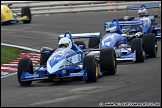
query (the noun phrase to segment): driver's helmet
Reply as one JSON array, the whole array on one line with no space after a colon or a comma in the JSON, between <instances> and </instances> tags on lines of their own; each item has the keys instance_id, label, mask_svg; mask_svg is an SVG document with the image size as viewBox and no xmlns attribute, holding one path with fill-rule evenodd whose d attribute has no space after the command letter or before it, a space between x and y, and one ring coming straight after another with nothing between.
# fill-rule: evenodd
<instances>
[{"instance_id":1,"label":"driver's helmet","mask_svg":"<svg viewBox=\"0 0 162 108\"><path fill-rule=\"evenodd\" d=\"M128 21L130 18L129 16L124 16L124 20Z\"/></svg>"},{"instance_id":2,"label":"driver's helmet","mask_svg":"<svg viewBox=\"0 0 162 108\"><path fill-rule=\"evenodd\" d=\"M138 15L141 16L147 16L148 14L147 9L145 8L140 8L138 11Z\"/></svg>"},{"instance_id":3,"label":"driver's helmet","mask_svg":"<svg viewBox=\"0 0 162 108\"><path fill-rule=\"evenodd\" d=\"M110 33L117 32L117 24L113 23L108 23L106 27L106 32Z\"/></svg>"},{"instance_id":4,"label":"driver's helmet","mask_svg":"<svg viewBox=\"0 0 162 108\"><path fill-rule=\"evenodd\" d=\"M71 40L67 37L64 37L60 39L58 44L60 48L65 47L66 48L70 48L71 49L72 48L72 44Z\"/></svg>"},{"instance_id":5,"label":"driver's helmet","mask_svg":"<svg viewBox=\"0 0 162 108\"><path fill-rule=\"evenodd\" d=\"M133 35L137 38L138 38L142 37L143 33L142 32L138 32Z\"/></svg>"}]
</instances>

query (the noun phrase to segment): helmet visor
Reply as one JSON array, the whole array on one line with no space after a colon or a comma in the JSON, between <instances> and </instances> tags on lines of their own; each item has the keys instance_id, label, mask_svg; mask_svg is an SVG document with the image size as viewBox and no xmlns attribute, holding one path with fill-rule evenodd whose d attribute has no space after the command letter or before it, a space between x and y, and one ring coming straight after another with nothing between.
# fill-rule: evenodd
<instances>
[{"instance_id":1,"label":"helmet visor","mask_svg":"<svg viewBox=\"0 0 162 108\"><path fill-rule=\"evenodd\" d=\"M59 48L64 48L68 47L69 44L67 43L65 44L61 44L60 43Z\"/></svg>"}]
</instances>

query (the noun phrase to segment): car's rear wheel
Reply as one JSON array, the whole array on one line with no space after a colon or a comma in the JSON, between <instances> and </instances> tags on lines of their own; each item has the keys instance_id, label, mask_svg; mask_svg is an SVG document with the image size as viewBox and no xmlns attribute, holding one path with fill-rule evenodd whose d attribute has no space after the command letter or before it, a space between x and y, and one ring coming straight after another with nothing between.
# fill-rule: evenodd
<instances>
[{"instance_id":1,"label":"car's rear wheel","mask_svg":"<svg viewBox=\"0 0 162 108\"><path fill-rule=\"evenodd\" d=\"M75 41L75 43L77 46L82 45L83 45L83 49L87 48L86 47L85 43L82 41Z\"/></svg>"},{"instance_id":2,"label":"car's rear wheel","mask_svg":"<svg viewBox=\"0 0 162 108\"><path fill-rule=\"evenodd\" d=\"M86 69L87 71L87 81L85 82L96 82L98 78L98 70L99 66L98 68L98 63L94 55L87 55L89 56L85 56L83 63L83 69Z\"/></svg>"},{"instance_id":3,"label":"car's rear wheel","mask_svg":"<svg viewBox=\"0 0 162 108\"><path fill-rule=\"evenodd\" d=\"M40 53L41 51L40 60L40 65L45 65L45 64L47 61L49 57L50 57L54 50L52 48L46 47L42 47ZM47 51L49 52L44 52Z\"/></svg>"},{"instance_id":4,"label":"car's rear wheel","mask_svg":"<svg viewBox=\"0 0 162 108\"><path fill-rule=\"evenodd\" d=\"M132 40L131 45L131 51L134 52L135 50L136 54L136 60L133 62L144 62L145 58L144 51L144 46L143 39L139 38L136 38Z\"/></svg>"},{"instance_id":5,"label":"car's rear wheel","mask_svg":"<svg viewBox=\"0 0 162 108\"><path fill-rule=\"evenodd\" d=\"M21 17L26 16L28 16L29 20L24 20L23 23L30 23L32 19L31 11L29 7L27 5L26 7L22 7L21 10Z\"/></svg>"},{"instance_id":6,"label":"car's rear wheel","mask_svg":"<svg viewBox=\"0 0 162 108\"><path fill-rule=\"evenodd\" d=\"M156 37L154 33L150 33L146 34L143 34L143 38L142 36L144 42L145 48L144 49L147 56L148 53L149 57L156 57L157 55L158 50Z\"/></svg>"},{"instance_id":7,"label":"car's rear wheel","mask_svg":"<svg viewBox=\"0 0 162 108\"><path fill-rule=\"evenodd\" d=\"M88 48L99 48L100 40L100 38L91 38L89 39Z\"/></svg>"},{"instance_id":8,"label":"car's rear wheel","mask_svg":"<svg viewBox=\"0 0 162 108\"><path fill-rule=\"evenodd\" d=\"M101 72L102 70L103 74L108 75L114 75L116 73L117 67L117 63L116 56L115 52L113 48L103 48L105 49L101 49L100 52L100 64Z\"/></svg>"},{"instance_id":9,"label":"car's rear wheel","mask_svg":"<svg viewBox=\"0 0 162 108\"><path fill-rule=\"evenodd\" d=\"M21 77L23 72L29 72L31 74L35 73L33 71L33 64L31 59L29 58L23 58L19 60L18 64L17 75L18 81L21 86L30 85L31 85L32 81L21 81Z\"/></svg>"}]
</instances>

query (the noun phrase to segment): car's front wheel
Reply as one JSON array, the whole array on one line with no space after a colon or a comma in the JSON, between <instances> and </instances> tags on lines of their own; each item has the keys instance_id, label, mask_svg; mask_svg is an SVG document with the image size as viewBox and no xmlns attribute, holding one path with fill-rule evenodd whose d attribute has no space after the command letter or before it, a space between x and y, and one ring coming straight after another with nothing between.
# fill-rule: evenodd
<instances>
[{"instance_id":1,"label":"car's front wheel","mask_svg":"<svg viewBox=\"0 0 162 108\"><path fill-rule=\"evenodd\" d=\"M83 69L86 69L87 73L87 81L85 82L96 82L98 78L98 72L99 66L98 68L98 63L94 55L87 55L89 56L85 56L83 63Z\"/></svg>"},{"instance_id":2,"label":"car's front wheel","mask_svg":"<svg viewBox=\"0 0 162 108\"><path fill-rule=\"evenodd\" d=\"M33 64L31 59L29 58L23 58L19 60L18 64L17 75L18 81L21 86L30 85L31 85L32 81L21 81L21 77L23 72L30 72L28 73L33 74Z\"/></svg>"},{"instance_id":3,"label":"car's front wheel","mask_svg":"<svg viewBox=\"0 0 162 108\"><path fill-rule=\"evenodd\" d=\"M104 48L100 50L100 65L101 71L104 72L102 73L106 75L106 74L110 75L114 75L116 73L117 69L117 63L116 56L115 52L113 48Z\"/></svg>"},{"instance_id":4,"label":"car's front wheel","mask_svg":"<svg viewBox=\"0 0 162 108\"><path fill-rule=\"evenodd\" d=\"M144 52L145 54L144 50L144 46L143 39L139 38L136 38L132 40L131 45L131 51L134 52L135 50L136 58L135 56L136 60L133 62L144 62L145 58L145 56Z\"/></svg>"}]
</instances>

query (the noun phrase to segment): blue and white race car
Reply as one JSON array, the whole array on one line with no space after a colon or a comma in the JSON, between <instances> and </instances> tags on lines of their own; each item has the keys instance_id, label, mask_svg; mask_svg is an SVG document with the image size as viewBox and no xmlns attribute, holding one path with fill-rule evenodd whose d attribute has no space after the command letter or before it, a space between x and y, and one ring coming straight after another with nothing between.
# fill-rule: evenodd
<instances>
[{"instance_id":1,"label":"blue and white race car","mask_svg":"<svg viewBox=\"0 0 162 108\"><path fill-rule=\"evenodd\" d=\"M110 30L113 32L106 33L106 31L101 41L101 49L108 48L114 48L114 49L116 53L117 61L131 60L135 62L144 62L145 58L148 57L156 57L157 55L158 48L157 44L157 40L154 33L147 33L143 34L142 31L143 29L141 28L143 24L143 21L139 20L140 21L118 21L117 18L113 18L111 22L104 22L104 30ZM127 30L123 30L122 27L124 28L128 26L130 28ZM112 27L109 26L113 25L112 26ZM129 32L129 34L126 33Z\"/></svg>"},{"instance_id":2,"label":"blue and white race car","mask_svg":"<svg viewBox=\"0 0 162 108\"><path fill-rule=\"evenodd\" d=\"M100 32L92 33L84 33L72 34L69 32L65 32L65 34L62 34L58 35L58 40L59 40L67 38L71 40L71 48L67 47L63 47L62 48L63 44L60 44L61 47L54 49L47 47L42 47L41 49L40 66L39 66L34 69L31 58L23 58L19 60L18 64L18 68L17 75L18 81L21 86L30 85L31 85L32 81L37 80L41 80L48 79L54 81L57 79L73 78L80 77L85 81L88 82L93 82L97 81L99 75L106 74L115 74L117 70L116 56L115 52L113 48L103 49L98 48L98 49L91 48L89 49L85 49L83 48L83 44L79 43L76 44L78 44L77 46L73 40L73 38L100 38L101 40L101 34ZM59 43L61 43L60 40Z\"/></svg>"},{"instance_id":3,"label":"blue and white race car","mask_svg":"<svg viewBox=\"0 0 162 108\"><path fill-rule=\"evenodd\" d=\"M127 11L127 15L128 15L128 10L138 10L138 16L136 17L132 16L124 16L124 18L118 18L119 21L139 21L139 20L143 21L143 32L144 34L149 33L155 33L156 37L157 38L161 38L161 24L156 22L155 20L156 18L160 18L160 15L150 15L150 14L147 10L147 9L152 8L157 8L161 9L160 8L159 4L147 4L145 5L134 5L128 6L126 7ZM160 13L160 10L159 11Z\"/></svg>"}]
</instances>

